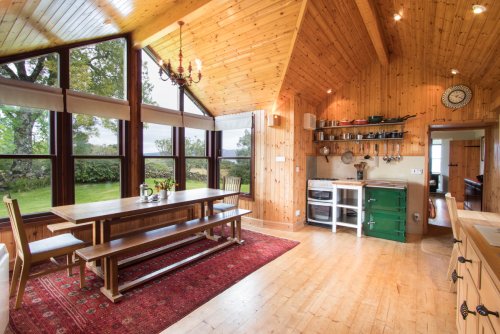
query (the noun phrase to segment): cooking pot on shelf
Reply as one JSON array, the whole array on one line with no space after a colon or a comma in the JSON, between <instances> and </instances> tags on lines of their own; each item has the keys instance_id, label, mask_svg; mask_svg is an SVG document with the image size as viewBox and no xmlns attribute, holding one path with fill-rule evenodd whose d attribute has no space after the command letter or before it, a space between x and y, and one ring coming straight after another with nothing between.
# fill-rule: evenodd
<instances>
[{"instance_id":1,"label":"cooking pot on shelf","mask_svg":"<svg viewBox=\"0 0 500 334\"><path fill-rule=\"evenodd\" d=\"M372 132L370 132L364 136L366 137L364 138L369 139L375 139L376 137L376 133Z\"/></svg>"},{"instance_id":2,"label":"cooking pot on shelf","mask_svg":"<svg viewBox=\"0 0 500 334\"><path fill-rule=\"evenodd\" d=\"M345 140L349 140L353 138L353 134L348 132L344 132L346 133L342 133L342 139Z\"/></svg>"},{"instance_id":3,"label":"cooking pot on shelf","mask_svg":"<svg viewBox=\"0 0 500 334\"><path fill-rule=\"evenodd\" d=\"M324 132L320 131L318 131L318 133L317 131L315 135L316 137L316 141L323 141L324 139Z\"/></svg>"},{"instance_id":4,"label":"cooking pot on shelf","mask_svg":"<svg viewBox=\"0 0 500 334\"><path fill-rule=\"evenodd\" d=\"M317 123L317 127L320 128L324 128L326 124L326 120L318 120Z\"/></svg>"},{"instance_id":5,"label":"cooking pot on shelf","mask_svg":"<svg viewBox=\"0 0 500 334\"><path fill-rule=\"evenodd\" d=\"M352 125L352 122L354 121L345 120L341 120L339 123L340 126L347 126Z\"/></svg>"},{"instance_id":6,"label":"cooking pot on shelf","mask_svg":"<svg viewBox=\"0 0 500 334\"><path fill-rule=\"evenodd\" d=\"M400 131L395 130L389 133L391 139L392 138L403 138L404 133L409 132L407 131L402 132Z\"/></svg>"},{"instance_id":7,"label":"cooking pot on shelf","mask_svg":"<svg viewBox=\"0 0 500 334\"><path fill-rule=\"evenodd\" d=\"M355 125L364 125L368 124L368 121L364 119L356 119L358 120L354 120L353 123Z\"/></svg>"},{"instance_id":8,"label":"cooking pot on shelf","mask_svg":"<svg viewBox=\"0 0 500 334\"><path fill-rule=\"evenodd\" d=\"M388 138L389 133L384 132L386 131L381 131L377 133L376 134L376 138L379 139L383 139Z\"/></svg>"},{"instance_id":9,"label":"cooking pot on shelf","mask_svg":"<svg viewBox=\"0 0 500 334\"><path fill-rule=\"evenodd\" d=\"M408 115L401 117L391 118L387 118L382 121L384 123L398 123L403 122L410 118L415 117L416 117L416 113L415 115Z\"/></svg>"},{"instance_id":10,"label":"cooking pot on shelf","mask_svg":"<svg viewBox=\"0 0 500 334\"><path fill-rule=\"evenodd\" d=\"M359 140L363 139L363 134L360 133L356 135L356 139Z\"/></svg>"},{"instance_id":11,"label":"cooking pot on shelf","mask_svg":"<svg viewBox=\"0 0 500 334\"><path fill-rule=\"evenodd\" d=\"M328 140L332 141L335 140L335 135L329 135L328 138Z\"/></svg>"},{"instance_id":12,"label":"cooking pot on shelf","mask_svg":"<svg viewBox=\"0 0 500 334\"><path fill-rule=\"evenodd\" d=\"M368 117L368 123L374 124L375 123L380 123L383 119L384 117L380 115L372 115Z\"/></svg>"}]
</instances>

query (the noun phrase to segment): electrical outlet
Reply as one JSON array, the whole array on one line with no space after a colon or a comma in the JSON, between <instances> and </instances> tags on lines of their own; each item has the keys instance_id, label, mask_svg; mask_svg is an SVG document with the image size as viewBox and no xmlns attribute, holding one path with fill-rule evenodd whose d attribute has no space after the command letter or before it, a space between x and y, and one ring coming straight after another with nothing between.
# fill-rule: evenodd
<instances>
[{"instance_id":1,"label":"electrical outlet","mask_svg":"<svg viewBox=\"0 0 500 334\"><path fill-rule=\"evenodd\" d=\"M301 212L301 210L296 210L295 214L298 218L300 216Z\"/></svg>"},{"instance_id":2,"label":"electrical outlet","mask_svg":"<svg viewBox=\"0 0 500 334\"><path fill-rule=\"evenodd\" d=\"M420 220L420 214L418 212L414 212L413 215L413 219L415 223L418 223Z\"/></svg>"},{"instance_id":3,"label":"electrical outlet","mask_svg":"<svg viewBox=\"0 0 500 334\"><path fill-rule=\"evenodd\" d=\"M295 170L298 174L300 171L300 167L298 166L297 167L296 165Z\"/></svg>"},{"instance_id":4,"label":"electrical outlet","mask_svg":"<svg viewBox=\"0 0 500 334\"><path fill-rule=\"evenodd\" d=\"M413 168L415 169L411 169L411 174L420 175L424 174L423 173L423 169L419 169Z\"/></svg>"}]
</instances>

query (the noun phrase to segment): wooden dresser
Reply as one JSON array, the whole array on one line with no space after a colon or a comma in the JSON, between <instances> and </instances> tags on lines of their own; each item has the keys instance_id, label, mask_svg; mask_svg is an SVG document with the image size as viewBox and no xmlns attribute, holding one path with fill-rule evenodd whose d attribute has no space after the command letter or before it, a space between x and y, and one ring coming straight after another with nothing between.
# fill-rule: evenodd
<instances>
[{"instance_id":1,"label":"wooden dresser","mask_svg":"<svg viewBox=\"0 0 500 334\"><path fill-rule=\"evenodd\" d=\"M500 228L500 214L474 211L459 210L458 214L460 227L458 245L459 252L457 270L454 274L457 285L457 327L458 333L479 333L483 334L494 333L500 333L500 247L490 246L474 225L481 225L494 226Z\"/></svg>"}]
</instances>

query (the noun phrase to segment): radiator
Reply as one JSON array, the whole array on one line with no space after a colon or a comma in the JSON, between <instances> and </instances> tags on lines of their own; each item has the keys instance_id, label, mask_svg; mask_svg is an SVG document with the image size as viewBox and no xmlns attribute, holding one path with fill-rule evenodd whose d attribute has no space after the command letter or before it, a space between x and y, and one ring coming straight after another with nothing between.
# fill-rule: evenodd
<instances>
[{"instance_id":1,"label":"radiator","mask_svg":"<svg viewBox=\"0 0 500 334\"><path fill-rule=\"evenodd\" d=\"M5 245L0 243L0 333L4 333L9 321L9 255Z\"/></svg>"}]
</instances>

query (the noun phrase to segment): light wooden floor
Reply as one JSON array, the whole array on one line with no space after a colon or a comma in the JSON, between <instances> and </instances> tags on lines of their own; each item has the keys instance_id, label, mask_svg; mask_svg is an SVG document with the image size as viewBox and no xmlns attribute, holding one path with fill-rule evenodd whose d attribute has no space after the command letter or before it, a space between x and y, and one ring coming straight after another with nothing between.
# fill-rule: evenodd
<instances>
[{"instance_id":1,"label":"light wooden floor","mask_svg":"<svg viewBox=\"0 0 500 334\"><path fill-rule=\"evenodd\" d=\"M445 278L449 257L422 252L419 240L404 244L391 241L366 237L357 239L352 229L345 229L336 234L321 228L308 226L298 232L287 232L263 229L247 226L244 228L300 241L300 245L250 275L167 329L162 333L456 333L454 309L456 295L447 291L448 283Z\"/></svg>"}]
</instances>

